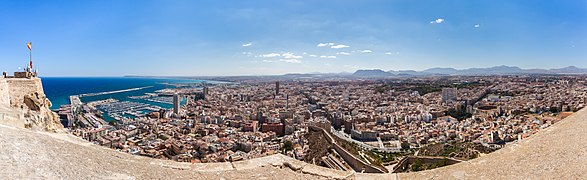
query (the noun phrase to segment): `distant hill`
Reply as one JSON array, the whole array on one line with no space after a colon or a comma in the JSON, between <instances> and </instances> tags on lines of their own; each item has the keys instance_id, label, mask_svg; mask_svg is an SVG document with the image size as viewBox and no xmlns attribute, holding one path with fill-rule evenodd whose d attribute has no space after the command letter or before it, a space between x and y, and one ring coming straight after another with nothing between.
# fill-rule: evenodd
<instances>
[{"instance_id":1,"label":"distant hill","mask_svg":"<svg viewBox=\"0 0 587 180\"><path fill-rule=\"evenodd\" d=\"M370 77L377 77L390 76L394 75L392 73L386 72L382 70L378 69L374 69L370 70L358 70L352 74L353 76Z\"/></svg>"},{"instance_id":2,"label":"distant hill","mask_svg":"<svg viewBox=\"0 0 587 180\"><path fill-rule=\"evenodd\" d=\"M550 69L550 72L554 73L563 74L585 74L587 73L587 69L583 68L579 68L574 66L570 66L566 67L557 69Z\"/></svg>"},{"instance_id":3,"label":"distant hill","mask_svg":"<svg viewBox=\"0 0 587 180\"><path fill-rule=\"evenodd\" d=\"M521 69L521 68L513 66L505 66L501 65L503 66L498 66L486 68L471 68L457 71L458 76L459 75L487 75L506 74L520 74L525 72Z\"/></svg>"},{"instance_id":4,"label":"distant hill","mask_svg":"<svg viewBox=\"0 0 587 180\"><path fill-rule=\"evenodd\" d=\"M459 71L457 69L451 68L429 68L431 69L427 69L425 70L421 72L423 72L431 74L455 74Z\"/></svg>"}]
</instances>

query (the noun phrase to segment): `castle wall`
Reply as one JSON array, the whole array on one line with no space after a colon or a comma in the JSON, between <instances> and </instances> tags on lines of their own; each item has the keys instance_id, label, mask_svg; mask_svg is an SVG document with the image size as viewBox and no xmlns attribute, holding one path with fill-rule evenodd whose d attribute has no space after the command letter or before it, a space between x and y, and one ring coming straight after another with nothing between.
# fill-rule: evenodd
<instances>
[{"instance_id":1,"label":"castle wall","mask_svg":"<svg viewBox=\"0 0 587 180\"><path fill-rule=\"evenodd\" d=\"M7 82L4 78L0 78L0 105L5 105L6 107L10 106L10 98L9 87Z\"/></svg>"},{"instance_id":2,"label":"castle wall","mask_svg":"<svg viewBox=\"0 0 587 180\"><path fill-rule=\"evenodd\" d=\"M37 92L40 95L45 96L44 93L41 80L40 78L29 78L31 79L23 78L7 78L5 79L8 85L8 89L10 105L12 107L20 107L25 104L24 103L24 96L30 94Z\"/></svg>"},{"instance_id":3,"label":"castle wall","mask_svg":"<svg viewBox=\"0 0 587 180\"><path fill-rule=\"evenodd\" d=\"M418 159L421 160L421 163L435 163L443 161L446 159L446 165L450 165L455 164L462 162L462 161L450 158L440 157L420 156L416 157L412 156L406 156L408 157L403 158L398 164L394 166L393 171L393 173L399 173L406 170L407 169L409 164L414 164Z\"/></svg>"},{"instance_id":4,"label":"castle wall","mask_svg":"<svg viewBox=\"0 0 587 180\"><path fill-rule=\"evenodd\" d=\"M363 171L367 173L386 173L386 171L387 170L378 168L370 164L366 164L366 163L360 160L342 147L337 143L335 141L331 135L324 129L320 127L316 126L307 126L310 128L314 130L318 130L322 131L328 142L332 144L334 149L345 161L347 163L357 172L361 172Z\"/></svg>"}]
</instances>

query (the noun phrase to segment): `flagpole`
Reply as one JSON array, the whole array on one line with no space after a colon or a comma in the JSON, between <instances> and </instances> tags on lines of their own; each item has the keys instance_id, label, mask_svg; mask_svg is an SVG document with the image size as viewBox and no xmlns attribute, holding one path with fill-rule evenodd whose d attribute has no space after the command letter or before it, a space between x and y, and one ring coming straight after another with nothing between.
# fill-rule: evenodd
<instances>
[{"instance_id":1,"label":"flagpole","mask_svg":"<svg viewBox=\"0 0 587 180\"><path fill-rule=\"evenodd\" d=\"M29 55L30 53L30 58L29 67L31 70L32 72L32 65L31 67L32 57L32 49L31 47L30 51Z\"/></svg>"}]
</instances>

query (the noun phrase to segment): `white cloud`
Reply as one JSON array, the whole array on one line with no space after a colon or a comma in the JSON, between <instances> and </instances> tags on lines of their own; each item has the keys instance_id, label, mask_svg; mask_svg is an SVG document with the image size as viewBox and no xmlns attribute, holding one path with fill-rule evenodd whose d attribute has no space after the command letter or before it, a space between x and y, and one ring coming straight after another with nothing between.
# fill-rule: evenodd
<instances>
[{"instance_id":1,"label":"white cloud","mask_svg":"<svg viewBox=\"0 0 587 180\"><path fill-rule=\"evenodd\" d=\"M333 59L337 57L335 56L326 56L322 55L324 56L320 56L320 58L324 58Z\"/></svg>"},{"instance_id":2,"label":"white cloud","mask_svg":"<svg viewBox=\"0 0 587 180\"><path fill-rule=\"evenodd\" d=\"M249 43L243 44L242 47L248 47L253 45L251 42Z\"/></svg>"},{"instance_id":3,"label":"white cloud","mask_svg":"<svg viewBox=\"0 0 587 180\"><path fill-rule=\"evenodd\" d=\"M474 26L475 28L479 28L480 26L480 24L475 24Z\"/></svg>"},{"instance_id":4,"label":"white cloud","mask_svg":"<svg viewBox=\"0 0 587 180\"><path fill-rule=\"evenodd\" d=\"M343 67L347 68L358 69L362 69L358 66L354 65L343 65Z\"/></svg>"},{"instance_id":5,"label":"white cloud","mask_svg":"<svg viewBox=\"0 0 587 180\"><path fill-rule=\"evenodd\" d=\"M287 59L299 59L304 57L302 56L292 54L294 53L289 52L285 53L283 53L282 56Z\"/></svg>"},{"instance_id":6,"label":"white cloud","mask_svg":"<svg viewBox=\"0 0 587 180\"><path fill-rule=\"evenodd\" d=\"M273 57L277 57L282 56L280 54L276 53L270 53L268 54L264 54L259 56L261 57L268 58Z\"/></svg>"},{"instance_id":7,"label":"white cloud","mask_svg":"<svg viewBox=\"0 0 587 180\"><path fill-rule=\"evenodd\" d=\"M297 59L285 59L273 60L269 60L266 59L262 60L262 62L269 63L283 62L288 63L302 63L302 61Z\"/></svg>"},{"instance_id":8,"label":"white cloud","mask_svg":"<svg viewBox=\"0 0 587 180\"><path fill-rule=\"evenodd\" d=\"M340 44L336 45L331 46L331 48L335 49L346 48L351 47L346 45Z\"/></svg>"},{"instance_id":9,"label":"white cloud","mask_svg":"<svg viewBox=\"0 0 587 180\"><path fill-rule=\"evenodd\" d=\"M350 55L350 53L346 52L339 52L335 54L342 55Z\"/></svg>"},{"instance_id":10,"label":"white cloud","mask_svg":"<svg viewBox=\"0 0 587 180\"><path fill-rule=\"evenodd\" d=\"M392 55L392 52L387 52L384 54L388 55Z\"/></svg>"},{"instance_id":11,"label":"white cloud","mask_svg":"<svg viewBox=\"0 0 587 180\"><path fill-rule=\"evenodd\" d=\"M302 61L297 59L281 59L278 61L282 62L291 63L302 63Z\"/></svg>"},{"instance_id":12,"label":"white cloud","mask_svg":"<svg viewBox=\"0 0 587 180\"><path fill-rule=\"evenodd\" d=\"M329 47L333 49L347 48L350 47L350 46L342 44L336 44L331 42L329 43L321 43L317 44L317 47Z\"/></svg>"},{"instance_id":13,"label":"white cloud","mask_svg":"<svg viewBox=\"0 0 587 180\"><path fill-rule=\"evenodd\" d=\"M252 56L252 53L250 52L242 52L242 54L248 56Z\"/></svg>"},{"instance_id":14,"label":"white cloud","mask_svg":"<svg viewBox=\"0 0 587 180\"><path fill-rule=\"evenodd\" d=\"M335 44L333 43L321 43L317 44L317 48L318 47L332 46Z\"/></svg>"},{"instance_id":15,"label":"white cloud","mask_svg":"<svg viewBox=\"0 0 587 180\"><path fill-rule=\"evenodd\" d=\"M358 52L365 53L371 53L372 51L367 49L366 50L362 50Z\"/></svg>"},{"instance_id":16,"label":"white cloud","mask_svg":"<svg viewBox=\"0 0 587 180\"><path fill-rule=\"evenodd\" d=\"M317 57L317 55L311 54L308 56L313 57Z\"/></svg>"},{"instance_id":17,"label":"white cloud","mask_svg":"<svg viewBox=\"0 0 587 180\"><path fill-rule=\"evenodd\" d=\"M435 20L430 22L432 24L439 24L444 22L444 19L440 18L439 18Z\"/></svg>"}]
</instances>

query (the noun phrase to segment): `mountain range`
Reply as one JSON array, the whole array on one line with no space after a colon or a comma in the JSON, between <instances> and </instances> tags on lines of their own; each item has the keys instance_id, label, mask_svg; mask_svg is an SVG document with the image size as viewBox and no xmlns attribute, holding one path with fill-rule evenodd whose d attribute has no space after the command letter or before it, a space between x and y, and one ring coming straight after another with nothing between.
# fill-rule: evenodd
<instances>
[{"instance_id":1,"label":"mountain range","mask_svg":"<svg viewBox=\"0 0 587 180\"><path fill-rule=\"evenodd\" d=\"M421 71L407 70L391 71L384 71L380 69L358 70L352 74L353 76L368 77L402 76L416 76L439 75L503 75L526 74L587 74L587 68L579 68L574 66L570 66L562 68L554 69L523 69L518 67L512 66L503 66L497 66L486 68L470 68L466 69L444 68L432 68Z\"/></svg>"},{"instance_id":2,"label":"mountain range","mask_svg":"<svg viewBox=\"0 0 587 180\"><path fill-rule=\"evenodd\" d=\"M545 75L568 74L583 74L587 75L587 68L580 68L573 66L555 69L524 69L513 66L497 66L485 68L470 68L466 69L444 68L432 68L421 71L409 70L400 70L396 71L392 70L386 71L379 69L366 69L358 70L353 73L348 72L330 73L313 72L311 73L292 73L280 75L270 75L260 76L254 75L232 76L138 76L128 75L124 77L149 77L182 78L204 80L211 80L233 82L253 77L259 79L270 79L275 80L284 79L304 79L327 78L370 78L393 77L427 76L451 76L500 75L519 75L540 74Z\"/></svg>"}]
</instances>

